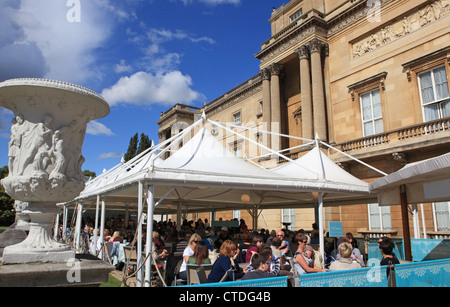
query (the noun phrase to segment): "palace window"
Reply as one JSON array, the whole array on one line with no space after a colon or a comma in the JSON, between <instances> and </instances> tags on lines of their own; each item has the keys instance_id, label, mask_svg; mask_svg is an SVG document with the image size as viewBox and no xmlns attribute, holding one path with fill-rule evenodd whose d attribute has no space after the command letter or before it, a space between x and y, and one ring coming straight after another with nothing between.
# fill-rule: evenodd
<instances>
[{"instance_id":1,"label":"palace window","mask_svg":"<svg viewBox=\"0 0 450 307\"><path fill-rule=\"evenodd\" d=\"M436 230L439 232L450 232L450 202L436 202L435 204L434 202L435 220Z\"/></svg>"},{"instance_id":2,"label":"palace window","mask_svg":"<svg viewBox=\"0 0 450 307\"><path fill-rule=\"evenodd\" d=\"M372 231L388 231L392 230L392 228L390 206L380 206L376 203L368 204L369 224L369 229Z\"/></svg>"},{"instance_id":3,"label":"palace window","mask_svg":"<svg viewBox=\"0 0 450 307\"><path fill-rule=\"evenodd\" d=\"M229 147L231 151L232 152L233 152L235 156L240 158L243 156L242 149L243 139L240 139L229 143Z\"/></svg>"},{"instance_id":4,"label":"palace window","mask_svg":"<svg viewBox=\"0 0 450 307\"><path fill-rule=\"evenodd\" d=\"M302 9L301 9L295 13L294 14L290 16L290 21L291 23L295 21L301 17L302 15Z\"/></svg>"},{"instance_id":5,"label":"palace window","mask_svg":"<svg viewBox=\"0 0 450 307\"><path fill-rule=\"evenodd\" d=\"M383 125L382 110L380 92L379 88L371 91L364 93L360 95L361 111L362 116L363 134L364 136L368 136L379 133L383 132Z\"/></svg>"},{"instance_id":6,"label":"palace window","mask_svg":"<svg viewBox=\"0 0 450 307\"><path fill-rule=\"evenodd\" d=\"M242 123L241 118L241 113L240 111L233 114L233 120L234 124L240 125Z\"/></svg>"},{"instance_id":7,"label":"palace window","mask_svg":"<svg viewBox=\"0 0 450 307\"><path fill-rule=\"evenodd\" d=\"M282 209L282 223L290 223L290 225L288 227L289 230L296 230L295 209Z\"/></svg>"},{"instance_id":8,"label":"palace window","mask_svg":"<svg viewBox=\"0 0 450 307\"><path fill-rule=\"evenodd\" d=\"M424 121L431 121L450 116L450 97L446 71L444 65L443 65L436 68L428 70L419 74L418 75L418 79L420 91L420 97L423 110L423 115Z\"/></svg>"},{"instance_id":9,"label":"palace window","mask_svg":"<svg viewBox=\"0 0 450 307\"><path fill-rule=\"evenodd\" d=\"M351 95L353 101L357 101L359 97L360 107L360 112L361 116L360 118L362 125L362 133L363 137L368 137L368 136L384 132L384 129L382 113L382 95L385 90L385 81L387 76L387 72L382 72L352 84L348 86L349 92Z\"/></svg>"}]
</instances>

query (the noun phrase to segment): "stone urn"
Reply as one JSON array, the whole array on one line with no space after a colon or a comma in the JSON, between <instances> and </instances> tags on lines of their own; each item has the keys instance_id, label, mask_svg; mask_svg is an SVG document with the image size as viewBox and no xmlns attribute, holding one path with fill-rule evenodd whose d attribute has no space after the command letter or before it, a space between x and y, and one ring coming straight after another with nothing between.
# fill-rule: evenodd
<instances>
[{"instance_id":1,"label":"stone urn","mask_svg":"<svg viewBox=\"0 0 450 307\"><path fill-rule=\"evenodd\" d=\"M81 168L85 159L82 155L82 148L88 121L104 117L109 114L109 105L101 96L85 88L64 82L42 79L12 79L0 83L0 105L13 111L15 116L12 121L8 155L9 175L1 182L6 191L14 200L29 203L21 213L29 216L30 233L23 242L5 248L3 256L3 264L38 262L63 262L75 256L69 246L55 241L52 235L53 220L60 209L55 204L72 200L85 188L84 178Z\"/></svg>"}]
</instances>

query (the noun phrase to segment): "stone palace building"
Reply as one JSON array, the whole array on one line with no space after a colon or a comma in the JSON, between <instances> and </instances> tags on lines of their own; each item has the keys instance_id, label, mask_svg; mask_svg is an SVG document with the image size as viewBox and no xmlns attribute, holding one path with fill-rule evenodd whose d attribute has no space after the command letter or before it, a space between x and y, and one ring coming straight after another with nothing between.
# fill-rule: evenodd
<instances>
[{"instance_id":1,"label":"stone palace building","mask_svg":"<svg viewBox=\"0 0 450 307\"><path fill-rule=\"evenodd\" d=\"M231 122L262 127L267 130L309 139L319 138L338 149L386 173L394 172L407 164L450 152L450 100L449 91L450 69L450 0L325 0L293 0L272 11L269 21L271 28L270 38L261 44L261 49L255 56L260 62L260 71L248 80L200 108L177 104L162 114L158 122L160 142L190 125L204 111L207 117L217 122ZM351 232L355 235L364 230L373 232L392 231L392 236L402 236L401 212L399 206L382 207L373 203L325 208L325 221L342 221L344 233ZM450 208L448 202L410 205L410 220L411 234L422 238L425 225L428 237L438 234L448 235L450 231ZM258 228L281 229L284 223L289 223L292 230L303 228L309 231L316 217L314 209L274 209L261 212L258 221ZM328 150L329 157L350 173L363 180L370 182L380 177L379 173L364 167L343 155ZM257 133L252 133L254 140L275 150L291 148L301 144L300 140L275 137L264 137ZM239 156L249 155L250 148L238 140L220 134L224 145ZM235 217L245 219L251 228L251 219L246 210L229 212L216 212L215 217L227 220ZM285 154L292 159L302 155L302 149L293 149ZM266 165L284 163L270 158L257 161ZM188 219L212 217L203 213Z\"/></svg>"}]
</instances>

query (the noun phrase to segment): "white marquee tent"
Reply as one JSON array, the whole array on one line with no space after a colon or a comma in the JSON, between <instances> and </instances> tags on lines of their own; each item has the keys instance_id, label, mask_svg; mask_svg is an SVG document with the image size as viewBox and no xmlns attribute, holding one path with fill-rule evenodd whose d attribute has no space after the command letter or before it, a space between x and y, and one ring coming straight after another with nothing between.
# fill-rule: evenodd
<instances>
[{"instance_id":1,"label":"white marquee tent","mask_svg":"<svg viewBox=\"0 0 450 307\"><path fill-rule=\"evenodd\" d=\"M401 205L402 211L403 231L405 254L406 261L412 259L407 205L443 201L450 200L450 152L436 157L413 163L408 164L399 170L383 177L369 184L370 191L377 193L378 201L379 205Z\"/></svg>"},{"instance_id":2,"label":"white marquee tent","mask_svg":"<svg viewBox=\"0 0 450 307\"><path fill-rule=\"evenodd\" d=\"M407 202L412 203L422 203L438 201L445 201L450 199L450 152L436 157L413 163L407 164L401 169L377 180L369 184L370 190L378 193L378 201L380 205L401 205L400 192L400 187L405 186Z\"/></svg>"},{"instance_id":3,"label":"white marquee tent","mask_svg":"<svg viewBox=\"0 0 450 307\"><path fill-rule=\"evenodd\" d=\"M324 204L329 206L353 203L367 203L377 198L369 192L368 184L347 173L325 156L319 148L319 144L330 146L317 140L310 140L308 145L315 147L310 153L299 159L293 160L260 144L221 123L210 121L203 115L201 119L177 135L148 150L126 163L122 163L88 182L84 191L73 201L61 205L67 206L78 204L79 221L81 218L80 207L96 206L97 216L101 202L102 212L100 233L103 232L105 206L110 209L127 206L137 207L139 217L144 211L144 200L147 204L147 220L153 220L153 213L177 213L177 217L181 217L181 209L185 212L196 212L218 210L248 209L256 218L260 209L272 208L319 207L319 225L323 236L322 210ZM233 134L237 137L261 147L270 154L286 160L288 163L273 170L269 170L253 164L248 160L239 158L225 148L207 129L207 124L211 124ZM149 285L150 266L146 264L145 285ZM147 242L151 242L152 222L147 229ZM168 151L174 151L169 158L163 160L159 158ZM193 131L197 132L192 139L187 140ZM150 251L150 244L147 244L147 256ZM96 215L96 230L98 220Z\"/></svg>"}]
</instances>

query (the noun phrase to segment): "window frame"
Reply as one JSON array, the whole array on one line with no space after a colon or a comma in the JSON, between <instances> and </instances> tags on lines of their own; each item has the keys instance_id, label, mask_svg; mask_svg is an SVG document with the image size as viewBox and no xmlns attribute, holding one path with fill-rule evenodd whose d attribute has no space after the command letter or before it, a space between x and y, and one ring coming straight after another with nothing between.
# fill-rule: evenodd
<instances>
[{"instance_id":1,"label":"window frame","mask_svg":"<svg viewBox=\"0 0 450 307\"><path fill-rule=\"evenodd\" d=\"M302 14L303 16L302 9L301 7L299 10L298 10L289 17L290 23L292 23L296 21L301 18Z\"/></svg>"},{"instance_id":2,"label":"window frame","mask_svg":"<svg viewBox=\"0 0 450 307\"><path fill-rule=\"evenodd\" d=\"M239 109L239 111L232 113L233 120L233 124L237 125L241 125L242 123L242 113ZM239 119L238 123L236 120L238 114L239 115Z\"/></svg>"},{"instance_id":3,"label":"window frame","mask_svg":"<svg viewBox=\"0 0 450 307\"><path fill-rule=\"evenodd\" d=\"M448 80L448 75L447 70L445 64L441 64L419 72L417 72L417 82L419 94L423 122L426 122L441 119L449 116L443 116L443 111L442 104L446 102L450 102L450 90ZM449 96L441 99L437 99L436 88L436 84L434 71L439 68L444 68L447 86L449 92ZM422 91L422 83L420 77L429 72L431 72L431 76L433 93L435 100L431 102L424 103ZM426 117L425 106L437 105L439 106L438 111L438 119L433 119L427 120Z\"/></svg>"},{"instance_id":4,"label":"window frame","mask_svg":"<svg viewBox=\"0 0 450 307\"><path fill-rule=\"evenodd\" d=\"M391 210L390 206L379 206L378 203L368 203L367 205L368 219L369 231L392 231L392 217ZM374 213L372 209L377 209ZM375 227L379 227L379 229L375 229ZM371 210L372 205L373 207Z\"/></svg>"},{"instance_id":5,"label":"window frame","mask_svg":"<svg viewBox=\"0 0 450 307\"><path fill-rule=\"evenodd\" d=\"M367 91L363 93L359 94L361 119L362 131L363 137L367 137L378 134L384 132L384 122L382 105L382 101L381 92L379 88L374 88L374 89ZM362 97L367 94L371 95L370 96L370 100L371 112L372 117L371 120L364 120L363 105ZM378 91L380 102L381 116L375 118L374 113L373 92L376 92L374 91ZM373 133L371 134L367 134L366 131L365 124L369 122L372 122ZM376 131L375 127L376 129L375 121L381 120L383 126L381 131Z\"/></svg>"}]
</instances>

